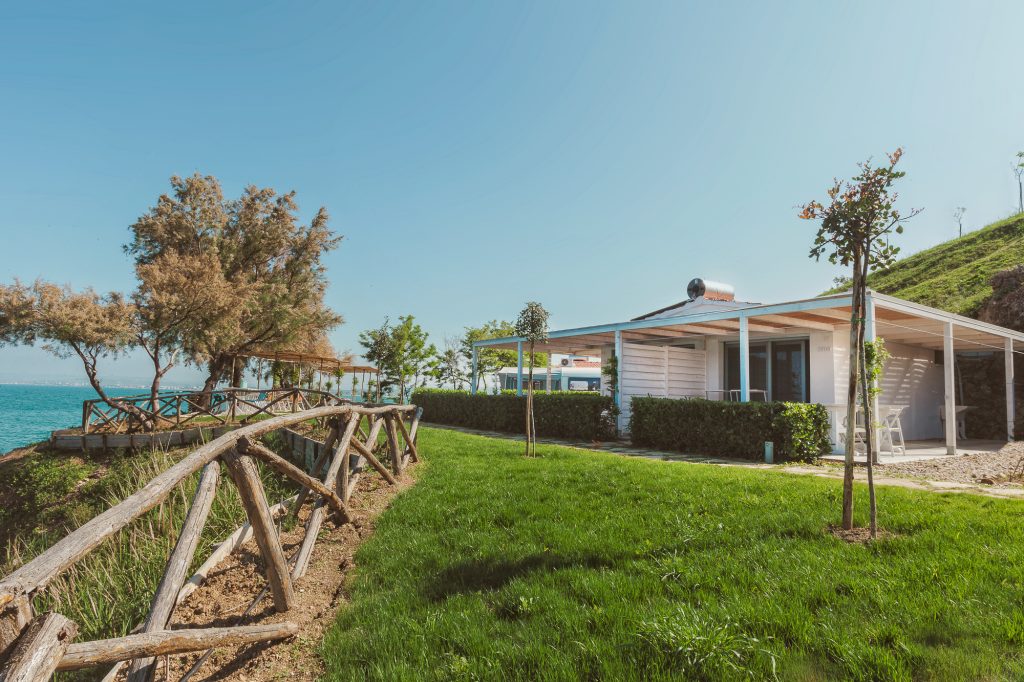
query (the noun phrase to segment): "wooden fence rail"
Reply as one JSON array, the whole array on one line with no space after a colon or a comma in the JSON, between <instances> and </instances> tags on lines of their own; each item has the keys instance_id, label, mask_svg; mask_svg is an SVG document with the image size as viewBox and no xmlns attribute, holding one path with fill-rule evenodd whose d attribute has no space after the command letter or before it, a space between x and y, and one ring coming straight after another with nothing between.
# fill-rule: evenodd
<instances>
[{"instance_id":1,"label":"wooden fence rail","mask_svg":"<svg viewBox=\"0 0 1024 682\"><path fill-rule=\"evenodd\" d=\"M100 399L83 401L82 428L84 433L135 433L156 428L176 428L203 423L213 426L236 422L243 424L280 414L293 413L327 405L345 404L351 402L327 391L302 388L268 388L263 389L227 388L207 392L199 391L160 394L155 402L147 395L119 397L114 400L129 405L136 411L129 411Z\"/></svg>"},{"instance_id":2,"label":"wooden fence rail","mask_svg":"<svg viewBox=\"0 0 1024 682\"><path fill-rule=\"evenodd\" d=\"M290 624L173 630L167 629L174 607L195 589L197 578L185 580L220 480L220 462L224 462L245 508L249 523L221 545L200 569L199 577L251 533L255 538L265 567L268 586L278 611L287 612L294 606L293 582L304 574L327 512L333 510L342 524L351 520L347 506L362 470L353 462L365 459L393 486L407 464L418 457L415 441L421 411L413 405L332 404L273 417L244 426L199 447L147 483L142 489L82 525L44 552L0 580L0 661L8 657L0 673L0 681L47 679L53 671L132 661L128 678L133 682L144 682L153 676L154 656L178 654L249 642L274 640L295 635L296 627ZM203 473L144 624L129 636L93 642L72 642L78 629L66 618L33 614L31 600L41 589L119 530L160 504L183 481L201 469ZM329 436L312 472L306 473L257 441L265 433L314 419L327 423ZM275 512L296 515L309 500L314 505L306 520L303 541L289 566L274 519ZM290 505L270 506L255 467L256 460L303 486Z\"/></svg>"}]
</instances>

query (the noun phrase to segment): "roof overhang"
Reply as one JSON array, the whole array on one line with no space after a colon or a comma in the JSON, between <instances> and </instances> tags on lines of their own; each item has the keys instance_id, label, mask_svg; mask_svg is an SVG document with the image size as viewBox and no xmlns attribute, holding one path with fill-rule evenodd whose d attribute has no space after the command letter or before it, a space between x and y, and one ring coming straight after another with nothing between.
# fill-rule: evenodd
<instances>
[{"instance_id":1,"label":"roof overhang","mask_svg":"<svg viewBox=\"0 0 1024 682\"><path fill-rule=\"evenodd\" d=\"M672 317L629 321L552 331L545 343L535 345L536 352L581 353L590 352L614 344L617 333L625 341L664 345L684 343L689 339L704 337L737 337L741 319L745 319L751 338L804 334L814 331L829 331L849 326L853 296L848 292L783 303L751 305L740 309L707 311ZM958 350L1002 350L1006 339L1024 344L1024 334L1008 329L876 292L869 292L874 305L877 335L890 341L938 349L942 349L946 324L952 324L954 331L954 348ZM518 349L522 336L475 341L474 348Z\"/></svg>"}]
</instances>

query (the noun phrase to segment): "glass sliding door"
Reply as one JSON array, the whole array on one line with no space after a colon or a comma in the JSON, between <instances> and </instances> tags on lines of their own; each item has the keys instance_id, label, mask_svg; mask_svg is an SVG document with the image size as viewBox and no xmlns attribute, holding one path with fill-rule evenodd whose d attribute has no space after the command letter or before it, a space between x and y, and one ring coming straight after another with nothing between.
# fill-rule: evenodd
<instances>
[{"instance_id":1,"label":"glass sliding door","mask_svg":"<svg viewBox=\"0 0 1024 682\"><path fill-rule=\"evenodd\" d=\"M771 343L772 361L772 376L771 399L780 401L797 402L807 402L807 390L806 343L802 341L790 341Z\"/></svg>"},{"instance_id":2,"label":"glass sliding door","mask_svg":"<svg viewBox=\"0 0 1024 682\"><path fill-rule=\"evenodd\" d=\"M766 390L768 400L774 400L796 402L807 402L809 398L809 369L808 342L805 338L792 340L760 341L749 344L750 354L750 390ZM739 348L738 342L725 343L725 387L730 390L740 389Z\"/></svg>"},{"instance_id":3,"label":"glass sliding door","mask_svg":"<svg viewBox=\"0 0 1024 682\"><path fill-rule=\"evenodd\" d=\"M749 343L750 358L749 367L749 389L754 390L760 390L768 392L768 343ZM740 362L739 347L737 343L726 344L726 388L730 390L740 390Z\"/></svg>"}]
</instances>

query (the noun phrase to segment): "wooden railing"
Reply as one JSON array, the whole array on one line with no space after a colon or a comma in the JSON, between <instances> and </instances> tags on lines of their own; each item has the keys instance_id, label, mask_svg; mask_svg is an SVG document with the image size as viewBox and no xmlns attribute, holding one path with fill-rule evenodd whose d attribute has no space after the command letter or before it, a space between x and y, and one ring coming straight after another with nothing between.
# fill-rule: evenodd
<instances>
[{"instance_id":1,"label":"wooden railing","mask_svg":"<svg viewBox=\"0 0 1024 682\"><path fill-rule=\"evenodd\" d=\"M413 405L369 405L345 404L322 406L249 424L204 444L152 479L142 489L84 524L0 581L0 661L7 656L0 680L44 680L55 672L115 663L115 669L132 660L127 678L132 682L145 682L152 674L155 656L209 650L215 647L283 639L297 634L298 626L290 622L262 625L169 630L168 626L174 607L192 592L208 571L249 536L254 536L264 563L268 587L278 612L287 612L295 605L294 582L305 573L322 525L330 510L342 523L351 521L348 505L363 464L368 462L390 485L395 485L407 464L418 459L416 436L421 411ZM76 642L77 625L57 613L34 615L31 599L61 574L118 531L164 501L181 482L202 469L199 484L143 626L131 635L98 641ZM248 523L220 545L195 576L186 583L186 575L215 496L220 474L220 461L225 464L246 511ZM312 419L323 420L329 432L310 475L257 441L261 435ZM297 516L305 503L312 502L300 547L290 560L285 555L275 521L275 512ZM258 461L302 486L296 497L270 508L254 462Z\"/></svg>"},{"instance_id":2,"label":"wooden railing","mask_svg":"<svg viewBox=\"0 0 1024 682\"><path fill-rule=\"evenodd\" d=\"M115 401L132 406L135 411L130 411L101 399L83 401L82 426L84 433L133 433L153 429L170 429L199 424L216 426L237 421L243 424L250 423L259 417L295 412L325 405L334 405L348 402L336 395L323 390L300 388L270 388L264 389L227 388L205 392L199 391L159 394L155 404L149 395L118 397Z\"/></svg>"}]
</instances>

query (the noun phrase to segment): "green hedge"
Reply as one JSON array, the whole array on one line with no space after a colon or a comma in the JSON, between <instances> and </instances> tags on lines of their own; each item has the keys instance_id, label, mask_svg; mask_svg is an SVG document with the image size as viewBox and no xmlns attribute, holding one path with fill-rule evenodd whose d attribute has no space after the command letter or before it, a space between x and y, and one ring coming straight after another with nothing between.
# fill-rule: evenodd
<instances>
[{"instance_id":1,"label":"green hedge","mask_svg":"<svg viewBox=\"0 0 1024 682\"><path fill-rule=\"evenodd\" d=\"M763 461L765 441L773 441L775 461L797 460L810 461L831 450L829 414L823 405L782 402L761 403L757 402L743 403L699 399L683 400L648 397L634 397L631 402L630 433L634 444L648 447L717 456Z\"/></svg>"},{"instance_id":2,"label":"green hedge","mask_svg":"<svg viewBox=\"0 0 1024 682\"><path fill-rule=\"evenodd\" d=\"M423 409L423 419L429 422L486 430L514 433L525 432L525 413L526 397L509 392L493 395L479 393L472 396L468 391L422 388L413 393L410 401ZM585 440L604 440L614 437L614 403L611 397L593 393L561 391L534 394L534 409L537 434L541 436Z\"/></svg>"}]
</instances>

